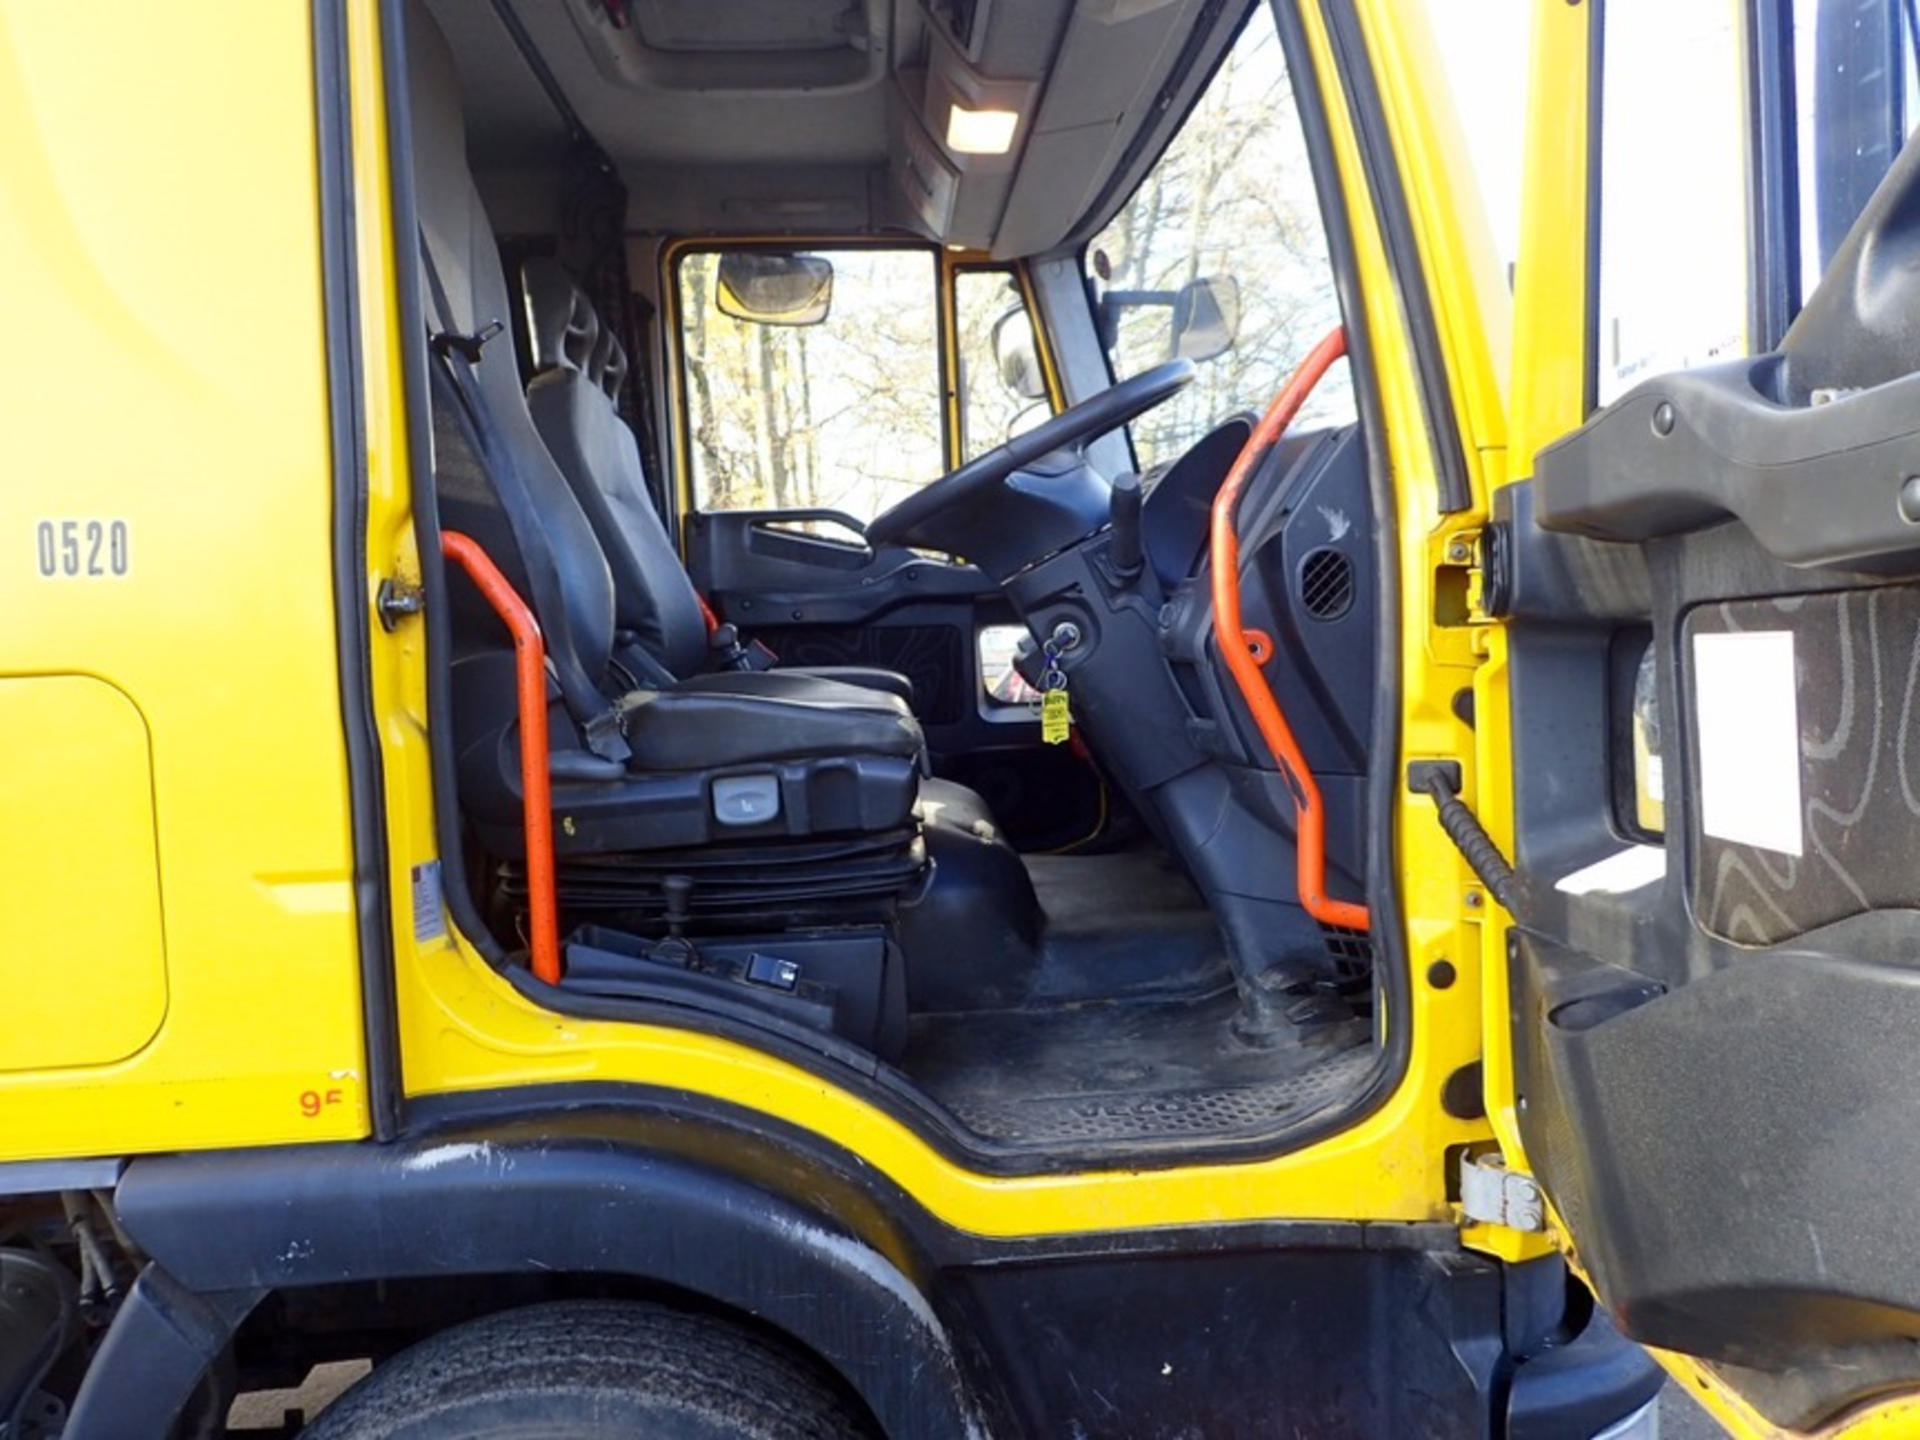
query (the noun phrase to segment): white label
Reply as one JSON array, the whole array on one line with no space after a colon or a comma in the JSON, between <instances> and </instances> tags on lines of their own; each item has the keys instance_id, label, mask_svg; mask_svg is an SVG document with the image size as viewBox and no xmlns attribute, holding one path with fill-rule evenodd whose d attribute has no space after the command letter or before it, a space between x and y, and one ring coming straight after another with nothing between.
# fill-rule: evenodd
<instances>
[{"instance_id":1,"label":"white label","mask_svg":"<svg viewBox=\"0 0 1920 1440\"><path fill-rule=\"evenodd\" d=\"M1708 836L1794 856L1803 855L1799 733L1793 634L1785 631L1694 635L1694 701L1699 735L1701 827Z\"/></svg>"},{"instance_id":2,"label":"white label","mask_svg":"<svg viewBox=\"0 0 1920 1440\"><path fill-rule=\"evenodd\" d=\"M435 860L411 867L411 892L414 931L417 943L424 944L446 937L447 929L444 907L440 861Z\"/></svg>"},{"instance_id":3,"label":"white label","mask_svg":"<svg viewBox=\"0 0 1920 1440\"><path fill-rule=\"evenodd\" d=\"M1640 888L1664 877L1666 872L1666 853L1663 846L1637 845L1623 850L1567 875L1556 882L1555 889L1567 894L1622 893Z\"/></svg>"}]
</instances>

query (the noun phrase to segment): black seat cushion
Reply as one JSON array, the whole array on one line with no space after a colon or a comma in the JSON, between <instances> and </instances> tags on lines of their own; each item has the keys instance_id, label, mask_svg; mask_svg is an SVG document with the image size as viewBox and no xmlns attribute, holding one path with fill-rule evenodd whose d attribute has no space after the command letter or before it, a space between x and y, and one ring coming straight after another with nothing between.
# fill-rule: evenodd
<instances>
[{"instance_id":1,"label":"black seat cushion","mask_svg":"<svg viewBox=\"0 0 1920 1440\"><path fill-rule=\"evenodd\" d=\"M781 674L807 676L844 685L876 690L896 696L911 707L915 699L913 682L901 672L874 667L847 665L843 666L809 666L781 667Z\"/></svg>"},{"instance_id":2,"label":"black seat cushion","mask_svg":"<svg viewBox=\"0 0 1920 1440\"><path fill-rule=\"evenodd\" d=\"M904 700L896 695L810 676L773 670L720 672L692 677L662 691L636 691L623 702L624 729L634 755L629 765L637 771L699 770L845 754L881 755L917 759L922 745L921 731Z\"/></svg>"},{"instance_id":3,"label":"black seat cushion","mask_svg":"<svg viewBox=\"0 0 1920 1440\"><path fill-rule=\"evenodd\" d=\"M548 718L555 763L553 791L554 844L557 855L613 854L788 841L829 836L888 835L895 848L913 838L921 769L919 729L898 697L856 689L850 697L830 682L769 672L728 672L629 697L628 738L634 754L627 773L592 774L603 763L581 753L581 738L562 708L551 705ZM511 652L493 651L467 656L453 666L453 697L461 738L457 761L463 813L490 854L511 859L525 855L518 727L514 706L515 667ZM720 790L744 777L780 798L773 812L746 823L719 804Z\"/></svg>"}]
</instances>

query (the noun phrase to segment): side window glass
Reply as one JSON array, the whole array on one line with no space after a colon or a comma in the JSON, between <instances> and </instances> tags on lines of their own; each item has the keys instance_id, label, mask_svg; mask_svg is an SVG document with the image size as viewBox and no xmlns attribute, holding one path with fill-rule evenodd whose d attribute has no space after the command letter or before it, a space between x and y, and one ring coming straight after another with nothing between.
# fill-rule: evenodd
<instances>
[{"instance_id":1,"label":"side window glass","mask_svg":"<svg viewBox=\"0 0 1920 1440\"><path fill-rule=\"evenodd\" d=\"M1808 295L1899 152L1920 109L1915 97L1920 39L1914 7L1902 0L1793 0L1793 16L1800 249L1800 294Z\"/></svg>"},{"instance_id":2,"label":"side window glass","mask_svg":"<svg viewBox=\"0 0 1920 1440\"><path fill-rule=\"evenodd\" d=\"M1324 227L1289 75L1272 16L1263 5L1255 11L1177 136L1136 193L1088 247L1087 258L1112 371L1121 380L1182 354L1200 361L1197 383L1132 424L1131 433L1138 461L1147 471L1169 462L1222 420L1239 411L1262 411L1300 359L1341 319ZM1300 422L1308 426L1347 423L1355 414L1350 377L1343 365L1318 386Z\"/></svg>"},{"instance_id":3,"label":"side window glass","mask_svg":"<svg viewBox=\"0 0 1920 1440\"><path fill-rule=\"evenodd\" d=\"M1603 406L1646 377L1744 354L1747 346L1746 146L1743 122L1741 33L1734 7L1721 0L1675 0L1656 6L1617 0L1602 9L1599 222L1599 302L1593 338L1596 400Z\"/></svg>"},{"instance_id":4,"label":"side window glass","mask_svg":"<svg viewBox=\"0 0 1920 1440\"><path fill-rule=\"evenodd\" d=\"M1000 445L1050 415L1044 372L1037 351L1031 314L1011 271L1000 267L960 270L955 277L955 300L958 335L961 452L968 460Z\"/></svg>"},{"instance_id":5,"label":"side window glass","mask_svg":"<svg viewBox=\"0 0 1920 1440\"><path fill-rule=\"evenodd\" d=\"M945 472L936 255L929 249L846 248L803 253L743 247L689 252L676 265L687 439L695 508L705 510L821 508L842 511L864 521Z\"/></svg>"}]
</instances>

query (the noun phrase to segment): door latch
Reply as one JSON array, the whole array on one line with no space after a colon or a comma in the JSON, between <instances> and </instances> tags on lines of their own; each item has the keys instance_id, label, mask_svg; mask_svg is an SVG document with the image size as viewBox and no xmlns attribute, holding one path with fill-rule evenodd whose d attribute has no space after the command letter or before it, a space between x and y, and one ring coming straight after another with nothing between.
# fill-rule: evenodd
<instances>
[{"instance_id":1,"label":"door latch","mask_svg":"<svg viewBox=\"0 0 1920 1440\"><path fill-rule=\"evenodd\" d=\"M402 620L421 613L424 607L424 590L417 582L385 576L381 581L376 596L376 610L383 629L390 633L397 629Z\"/></svg>"}]
</instances>

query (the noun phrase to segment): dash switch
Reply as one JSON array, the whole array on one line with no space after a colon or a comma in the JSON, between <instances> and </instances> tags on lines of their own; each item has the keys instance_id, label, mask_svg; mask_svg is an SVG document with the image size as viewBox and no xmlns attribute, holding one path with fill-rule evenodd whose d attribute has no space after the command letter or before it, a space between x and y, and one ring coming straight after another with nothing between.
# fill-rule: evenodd
<instances>
[{"instance_id":1,"label":"dash switch","mask_svg":"<svg viewBox=\"0 0 1920 1440\"><path fill-rule=\"evenodd\" d=\"M801 968L797 962L771 955L755 952L747 959L746 978L749 982L766 987L790 992L795 989L800 978Z\"/></svg>"}]
</instances>

